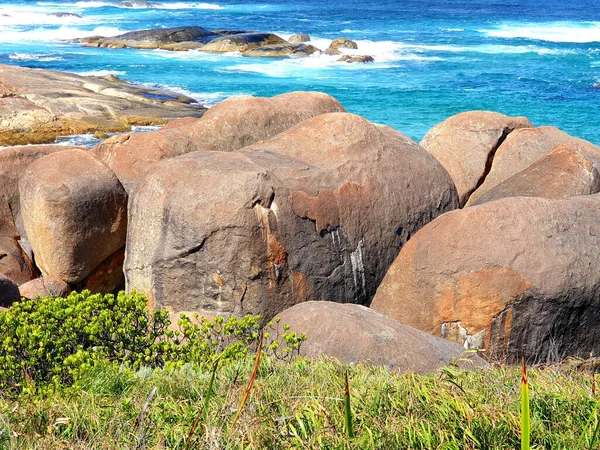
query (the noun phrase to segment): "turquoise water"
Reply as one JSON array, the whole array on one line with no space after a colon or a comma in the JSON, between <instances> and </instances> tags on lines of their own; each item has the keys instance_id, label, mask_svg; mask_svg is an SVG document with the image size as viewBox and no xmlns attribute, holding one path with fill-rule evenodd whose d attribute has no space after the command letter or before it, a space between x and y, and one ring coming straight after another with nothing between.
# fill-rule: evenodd
<instances>
[{"instance_id":1,"label":"turquoise water","mask_svg":"<svg viewBox=\"0 0 600 450\"><path fill-rule=\"evenodd\" d=\"M315 90L327 92L339 99L350 112L362 115L375 122L389 125L418 140L435 124L456 113L467 110L487 109L513 115L526 115L535 125L554 125L574 135L600 144L599 114L600 108L600 51L600 2L509 0L444 1L440 0L358 2L350 0L330 2L307 0L301 2L265 0L240 2L221 0L216 3L161 1L162 6L152 9L119 7L103 1L59 1L19 2L0 0L0 63L101 75L111 73L131 81L180 89L209 106L232 95L245 94L268 96L295 90ZM131 29L197 25L212 29L250 29L275 32L285 37L293 33L310 33L317 46L324 49L332 38L342 36L357 40L360 54L372 55L376 62L372 64L350 64L336 62L337 57L323 55L300 59L268 59L248 58L235 54L218 55L189 52L95 49L64 43L61 39L98 35L115 35ZM84 16L59 18L47 14L60 11L77 13Z\"/></svg>"}]
</instances>

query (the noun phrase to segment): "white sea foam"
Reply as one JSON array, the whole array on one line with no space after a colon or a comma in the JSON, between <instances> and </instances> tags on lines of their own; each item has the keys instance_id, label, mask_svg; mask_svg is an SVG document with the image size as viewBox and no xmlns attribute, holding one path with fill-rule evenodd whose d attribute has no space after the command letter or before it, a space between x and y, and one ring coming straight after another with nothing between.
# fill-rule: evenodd
<instances>
[{"instance_id":1,"label":"white sea foam","mask_svg":"<svg viewBox=\"0 0 600 450\"><path fill-rule=\"evenodd\" d=\"M20 42L43 41L41 42L58 41L79 38L90 36L104 36L108 37L122 34L126 32L115 27L97 27L91 30L84 30L79 28L64 26L57 28L37 28L25 31L15 27L0 27L0 42Z\"/></svg>"},{"instance_id":2,"label":"white sea foam","mask_svg":"<svg viewBox=\"0 0 600 450\"><path fill-rule=\"evenodd\" d=\"M124 71L106 70L88 70L90 71L86 71L72 72L75 74L83 76L88 76L105 77L109 75L120 76L124 76L128 73Z\"/></svg>"},{"instance_id":3,"label":"white sea foam","mask_svg":"<svg viewBox=\"0 0 600 450\"><path fill-rule=\"evenodd\" d=\"M225 8L221 5L209 3L164 3L156 7L159 9L167 9L171 10L186 9L194 9L215 10L221 10Z\"/></svg>"},{"instance_id":4,"label":"white sea foam","mask_svg":"<svg viewBox=\"0 0 600 450\"><path fill-rule=\"evenodd\" d=\"M490 37L507 38L519 38L541 40L555 42L584 43L593 42L600 42L600 22L548 22L550 23L503 24L493 29L482 29L478 31Z\"/></svg>"},{"instance_id":5,"label":"white sea foam","mask_svg":"<svg viewBox=\"0 0 600 450\"><path fill-rule=\"evenodd\" d=\"M165 90L181 94L196 100L201 105L209 108L231 96L223 92L193 92L179 87L166 84L152 83L136 83L139 85L148 88Z\"/></svg>"},{"instance_id":6,"label":"white sea foam","mask_svg":"<svg viewBox=\"0 0 600 450\"><path fill-rule=\"evenodd\" d=\"M3 5L0 9L0 30L6 27L24 25L29 26L34 25L38 26L49 25L64 25L75 24L79 25L98 23L100 18L87 16L68 15L60 17L50 13L71 13L72 11L61 8L57 10L52 10L37 6L9 5Z\"/></svg>"},{"instance_id":7,"label":"white sea foam","mask_svg":"<svg viewBox=\"0 0 600 450\"><path fill-rule=\"evenodd\" d=\"M49 6L72 7L86 9L108 7L124 8L145 9L142 3L136 3L135 1L131 1L132 6L128 6L121 1L109 1L87 0L82 0L74 3L56 2L38 2L38 5ZM219 4L199 2L175 2L171 3L167 2L163 3L159 2L154 2L153 8L158 9L178 10L179 9L195 9L218 10L225 8Z\"/></svg>"},{"instance_id":8,"label":"white sea foam","mask_svg":"<svg viewBox=\"0 0 600 450\"><path fill-rule=\"evenodd\" d=\"M9 55L9 59L19 61L38 61L42 62L61 61L65 59L60 56L52 54L46 54L24 53L14 53Z\"/></svg>"}]
</instances>

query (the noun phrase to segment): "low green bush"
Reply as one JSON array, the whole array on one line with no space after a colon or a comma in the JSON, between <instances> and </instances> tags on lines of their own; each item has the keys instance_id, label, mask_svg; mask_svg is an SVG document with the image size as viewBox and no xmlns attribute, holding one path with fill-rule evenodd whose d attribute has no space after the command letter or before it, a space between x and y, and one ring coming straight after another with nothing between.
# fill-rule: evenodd
<instances>
[{"instance_id":1,"label":"low green bush","mask_svg":"<svg viewBox=\"0 0 600 450\"><path fill-rule=\"evenodd\" d=\"M64 298L49 297L18 302L0 314L0 389L20 391L45 390L73 384L83 372L98 365L115 364L128 366L135 370L142 367L171 369L189 363L205 368L211 365L215 356L220 354L222 359L234 359L244 355L256 348L261 328L259 316L232 317L227 319L216 317L210 321L202 318L195 320L182 314L176 326L172 326L167 310L148 311L146 296L139 294L99 295L84 291ZM288 357L294 354L305 337L289 331L286 326L279 337L279 327L269 323L276 335L266 335L271 353L280 358Z\"/></svg>"}]
</instances>

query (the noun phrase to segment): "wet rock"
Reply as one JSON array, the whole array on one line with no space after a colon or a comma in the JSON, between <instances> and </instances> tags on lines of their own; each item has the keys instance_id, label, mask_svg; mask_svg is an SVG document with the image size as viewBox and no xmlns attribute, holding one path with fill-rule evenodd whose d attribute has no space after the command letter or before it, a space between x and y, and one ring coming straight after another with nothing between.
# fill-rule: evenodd
<instances>
[{"instance_id":1,"label":"wet rock","mask_svg":"<svg viewBox=\"0 0 600 450\"><path fill-rule=\"evenodd\" d=\"M306 34L294 34L288 38L288 42L296 44L297 43L303 43L311 41L310 35Z\"/></svg>"},{"instance_id":2,"label":"wet rock","mask_svg":"<svg viewBox=\"0 0 600 450\"><path fill-rule=\"evenodd\" d=\"M371 56L366 55L358 56L360 55L353 56L347 55L343 55L342 57L338 59L338 62L357 63L367 63L374 62L374 58Z\"/></svg>"},{"instance_id":3,"label":"wet rock","mask_svg":"<svg viewBox=\"0 0 600 450\"><path fill-rule=\"evenodd\" d=\"M270 33L243 33L241 34L235 34L219 37L206 44L201 50L205 52L214 52L218 53L231 52L244 52L264 46L268 46L280 44L285 44L289 43L277 35Z\"/></svg>"},{"instance_id":4,"label":"wet rock","mask_svg":"<svg viewBox=\"0 0 600 450\"><path fill-rule=\"evenodd\" d=\"M320 51L317 48L311 45L299 44L279 44L275 45L261 46L261 47L243 52L242 55L248 57L280 57L295 56L293 57L309 56Z\"/></svg>"},{"instance_id":5,"label":"wet rock","mask_svg":"<svg viewBox=\"0 0 600 450\"><path fill-rule=\"evenodd\" d=\"M328 50L335 51L341 49L358 49L358 46L356 42L352 40L345 38L337 38L331 41L329 48L328 46Z\"/></svg>"}]
</instances>

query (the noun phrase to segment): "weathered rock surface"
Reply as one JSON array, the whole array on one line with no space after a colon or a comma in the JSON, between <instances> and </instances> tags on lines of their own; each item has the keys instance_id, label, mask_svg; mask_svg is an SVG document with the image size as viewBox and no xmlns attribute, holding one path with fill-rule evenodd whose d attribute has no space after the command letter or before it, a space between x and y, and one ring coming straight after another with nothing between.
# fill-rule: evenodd
<instances>
[{"instance_id":1,"label":"weathered rock surface","mask_svg":"<svg viewBox=\"0 0 600 450\"><path fill-rule=\"evenodd\" d=\"M0 149L0 236L6 236L20 240L21 244L27 240L22 221L20 210L20 202L18 182L20 177L31 163L46 155L59 151L75 149L85 149L81 147L48 145L46 146L27 146L9 147Z\"/></svg>"},{"instance_id":2,"label":"weathered rock surface","mask_svg":"<svg viewBox=\"0 0 600 450\"><path fill-rule=\"evenodd\" d=\"M350 49L358 49L358 46L355 41L345 38L337 38L333 40L328 48L329 50Z\"/></svg>"},{"instance_id":3,"label":"weathered rock surface","mask_svg":"<svg viewBox=\"0 0 600 450\"><path fill-rule=\"evenodd\" d=\"M317 299L367 304L389 266L408 237L433 218L457 205L456 191L448 175L437 161L415 143L391 128L375 125L360 117L344 113L330 113L309 119L270 140L258 143L235 152L196 152L163 161L151 169L132 192L125 266L127 289L147 293L156 306L169 307L176 311L196 311L202 314L258 313L267 318L298 302Z\"/></svg>"},{"instance_id":4,"label":"weathered rock surface","mask_svg":"<svg viewBox=\"0 0 600 450\"><path fill-rule=\"evenodd\" d=\"M82 18L84 17L80 14L67 12L56 12L52 13L48 13L47 15L62 18L68 17L77 18Z\"/></svg>"},{"instance_id":5,"label":"weathered rock surface","mask_svg":"<svg viewBox=\"0 0 600 450\"><path fill-rule=\"evenodd\" d=\"M158 29L151 29L134 31L111 37L105 37L99 36L76 39L70 42L77 42L81 43L85 46L115 48L159 49L175 50L179 49L182 45L187 48L200 48L207 42L221 35L197 26L191 27L181 27Z\"/></svg>"},{"instance_id":6,"label":"weathered rock surface","mask_svg":"<svg viewBox=\"0 0 600 450\"><path fill-rule=\"evenodd\" d=\"M257 33L246 33L227 35L215 39L206 44L201 50L205 52L214 52L218 53L231 52L243 52L264 46L269 46L279 44L287 44L288 42L282 38L272 33Z\"/></svg>"},{"instance_id":7,"label":"weathered rock surface","mask_svg":"<svg viewBox=\"0 0 600 450\"><path fill-rule=\"evenodd\" d=\"M418 232L403 248L378 289L371 306L376 311L427 332L447 337L467 346L485 348L492 357L514 361L524 354L529 361L560 360L568 355L589 356L591 350L596 355L600 349L600 308L600 194L557 200L530 197L508 198L444 214Z\"/></svg>"},{"instance_id":8,"label":"weathered rock surface","mask_svg":"<svg viewBox=\"0 0 600 450\"><path fill-rule=\"evenodd\" d=\"M33 143L53 142L57 136L100 131L129 131L132 125L145 125L162 124L179 117L190 116L200 117L205 110L192 99L181 95L164 91L144 89L122 82L109 81L103 78L82 76L53 71L34 69L5 65L0 65L0 146Z\"/></svg>"},{"instance_id":9,"label":"weathered rock surface","mask_svg":"<svg viewBox=\"0 0 600 450\"><path fill-rule=\"evenodd\" d=\"M339 62L356 63L368 63L373 62L375 61L373 57L368 55L356 55L352 56L348 55L344 55L338 59Z\"/></svg>"},{"instance_id":10,"label":"weathered rock surface","mask_svg":"<svg viewBox=\"0 0 600 450\"><path fill-rule=\"evenodd\" d=\"M6 277L0 274L0 307L9 307L13 303L20 300L20 296L18 286L12 281Z\"/></svg>"},{"instance_id":11,"label":"weathered rock surface","mask_svg":"<svg viewBox=\"0 0 600 450\"><path fill-rule=\"evenodd\" d=\"M116 136L97 145L93 150L117 175L128 192L147 169L160 160L199 150L232 151L262 140L268 139L309 118L326 113L346 111L339 102L327 94L312 92L295 92L269 98L253 97L232 97L214 106L199 120L186 118L176 121L156 132Z\"/></svg>"},{"instance_id":12,"label":"weathered rock surface","mask_svg":"<svg viewBox=\"0 0 600 450\"><path fill-rule=\"evenodd\" d=\"M292 56L297 57L308 56L321 51L312 45L300 44L287 44L281 44L262 46L255 49L249 50L242 53L242 56L251 57L283 57Z\"/></svg>"},{"instance_id":13,"label":"weathered rock surface","mask_svg":"<svg viewBox=\"0 0 600 450\"><path fill-rule=\"evenodd\" d=\"M77 287L78 291L86 289L93 293L99 293L104 294L111 293L116 294L120 291L125 289L125 279L123 270L124 256L125 254L124 249L120 249L105 260L88 275Z\"/></svg>"},{"instance_id":14,"label":"weathered rock surface","mask_svg":"<svg viewBox=\"0 0 600 450\"><path fill-rule=\"evenodd\" d=\"M498 148L494 155L490 170L483 182L470 197L467 206L475 203L478 198L502 182L532 165L557 146L574 139L574 138L554 127L545 126L534 128L523 128L517 129L510 133Z\"/></svg>"},{"instance_id":15,"label":"weathered rock surface","mask_svg":"<svg viewBox=\"0 0 600 450\"><path fill-rule=\"evenodd\" d=\"M311 40L310 36L307 34L294 34L288 38L288 42L293 43L301 43L310 42Z\"/></svg>"},{"instance_id":16,"label":"weathered rock surface","mask_svg":"<svg viewBox=\"0 0 600 450\"><path fill-rule=\"evenodd\" d=\"M21 284L31 280L37 277L37 273L33 264L29 258L21 248L16 240L10 237L4 236L0 236L0 273L10 279L17 284Z\"/></svg>"},{"instance_id":17,"label":"weathered rock surface","mask_svg":"<svg viewBox=\"0 0 600 450\"><path fill-rule=\"evenodd\" d=\"M48 155L29 165L19 182L22 218L35 256L36 263L44 275L54 275L69 283L76 283L82 280L105 259L124 246L126 234L127 195L114 173L89 152L78 150L68 150Z\"/></svg>"},{"instance_id":18,"label":"weathered rock surface","mask_svg":"<svg viewBox=\"0 0 600 450\"><path fill-rule=\"evenodd\" d=\"M58 277L50 276L44 276L23 284L19 286L20 296L29 299L34 299L39 296L40 297L52 296L57 297L63 297L67 295L71 292L69 285Z\"/></svg>"},{"instance_id":19,"label":"weathered rock surface","mask_svg":"<svg viewBox=\"0 0 600 450\"><path fill-rule=\"evenodd\" d=\"M526 169L514 175L480 196L473 202L469 202L470 206L484 203L502 198L523 196L528 197L561 198L593 194L600 191L600 173L595 165L596 161L600 161L600 148L596 154L596 158L590 158L576 150L576 146L569 143L558 146L544 157L536 162Z\"/></svg>"},{"instance_id":20,"label":"weathered rock surface","mask_svg":"<svg viewBox=\"0 0 600 450\"><path fill-rule=\"evenodd\" d=\"M466 356L464 347L421 331L384 316L362 305L336 303L324 301L310 301L293 306L277 315L281 324L289 324L291 330L297 333L306 333L307 339L300 345L300 354L311 359L322 355L336 358L346 364L362 362L369 362L376 365L383 365L403 371L413 371L419 373L427 373L432 372L445 365L456 362L465 367L482 367L486 365L482 359L474 355Z\"/></svg>"},{"instance_id":21,"label":"weathered rock surface","mask_svg":"<svg viewBox=\"0 0 600 450\"><path fill-rule=\"evenodd\" d=\"M419 143L441 163L453 179L459 194L461 205L465 204L473 191L482 184L489 170L496 151L509 134L515 129L533 126L525 117L510 117L498 113L486 111L471 111L454 115L432 128Z\"/></svg>"}]
</instances>

